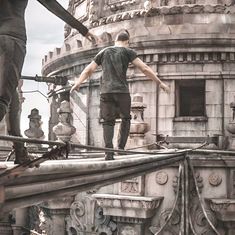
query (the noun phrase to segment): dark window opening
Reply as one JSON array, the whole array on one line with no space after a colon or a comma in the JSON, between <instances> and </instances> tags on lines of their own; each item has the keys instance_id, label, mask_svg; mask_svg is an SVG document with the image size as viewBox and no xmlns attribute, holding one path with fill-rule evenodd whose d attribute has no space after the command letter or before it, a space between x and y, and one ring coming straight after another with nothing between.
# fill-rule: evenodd
<instances>
[{"instance_id":1,"label":"dark window opening","mask_svg":"<svg viewBox=\"0 0 235 235\"><path fill-rule=\"evenodd\" d=\"M205 81L203 80L186 80L184 81L180 80L182 81L177 81L177 85L176 87L177 91L176 94L177 106L176 110L177 112L177 116L205 116Z\"/></svg>"}]
</instances>

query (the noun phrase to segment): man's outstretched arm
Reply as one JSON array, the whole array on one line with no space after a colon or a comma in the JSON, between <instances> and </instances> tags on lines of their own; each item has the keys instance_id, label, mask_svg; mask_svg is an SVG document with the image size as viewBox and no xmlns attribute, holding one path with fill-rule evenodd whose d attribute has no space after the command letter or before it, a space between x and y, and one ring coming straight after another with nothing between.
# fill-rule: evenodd
<instances>
[{"instance_id":1,"label":"man's outstretched arm","mask_svg":"<svg viewBox=\"0 0 235 235\"><path fill-rule=\"evenodd\" d=\"M140 59L138 57L132 61L132 65L133 64L137 67L148 77L154 81L158 84L159 84L162 89L166 92L169 93L170 90L168 86L158 78L155 72L146 64Z\"/></svg>"},{"instance_id":2,"label":"man's outstretched arm","mask_svg":"<svg viewBox=\"0 0 235 235\"><path fill-rule=\"evenodd\" d=\"M79 78L77 79L76 79L75 83L71 89L70 93L74 91L75 90L79 90L80 86L83 82L89 78L96 69L98 66L93 60L82 72Z\"/></svg>"},{"instance_id":3,"label":"man's outstretched arm","mask_svg":"<svg viewBox=\"0 0 235 235\"><path fill-rule=\"evenodd\" d=\"M90 33L86 26L85 26L75 18L67 11L55 0L36 0L39 2L51 12L73 28L74 28L79 31L82 35L86 37L91 41L92 41L96 40L93 34Z\"/></svg>"}]
</instances>

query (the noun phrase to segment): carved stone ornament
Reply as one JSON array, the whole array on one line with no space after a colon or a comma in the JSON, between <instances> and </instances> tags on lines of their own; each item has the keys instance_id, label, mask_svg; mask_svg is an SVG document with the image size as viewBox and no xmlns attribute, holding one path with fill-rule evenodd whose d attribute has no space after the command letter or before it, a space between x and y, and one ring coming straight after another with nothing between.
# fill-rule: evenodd
<instances>
[{"instance_id":1,"label":"carved stone ornament","mask_svg":"<svg viewBox=\"0 0 235 235\"><path fill-rule=\"evenodd\" d=\"M125 226L121 228L120 234L123 235L138 235L134 228L130 226Z\"/></svg>"},{"instance_id":2,"label":"carved stone ornament","mask_svg":"<svg viewBox=\"0 0 235 235\"><path fill-rule=\"evenodd\" d=\"M119 187L119 193L125 195L142 195L143 189L143 183L144 177L142 176L138 177L136 177L126 181L120 182Z\"/></svg>"},{"instance_id":3,"label":"carved stone ornament","mask_svg":"<svg viewBox=\"0 0 235 235\"><path fill-rule=\"evenodd\" d=\"M157 172L155 177L156 181L157 184L162 185L166 184L168 181L168 174L164 171L161 171Z\"/></svg>"},{"instance_id":4,"label":"carved stone ornament","mask_svg":"<svg viewBox=\"0 0 235 235\"><path fill-rule=\"evenodd\" d=\"M222 178L219 174L215 173L213 173L209 175L208 180L210 184L210 185L215 186L219 186L222 182Z\"/></svg>"},{"instance_id":5,"label":"carved stone ornament","mask_svg":"<svg viewBox=\"0 0 235 235\"><path fill-rule=\"evenodd\" d=\"M170 220L167 226L165 226L164 231L170 232L170 234L177 235L179 234L179 228L181 216L178 210L174 210L174 211ZM149 228L152 233L155 234L163 227L171 213L171 210L173 209L165 209L160 215L159 224L157 225L152 226Z\"/></svg>"},{"instance_id":6,"label":"carved stone ornament","mask_svg":"<svg viewBox=\"0 0 235 235\"><path fill-rule=\"evenodd\" d=\"M198 204L194 206L193 206L190 211L192 212L190 214L193 228L197 235L198 234L214 234L200 206ZM206 209L205 211L207 215L207 216L213 225L216 227L218 222L213 212L213 211Z\"/></svg>"},{"instance_id":7,"label":"carved stone ornament","mask_svg":"<svg viewBox=\"0 0 235 235\"><path fill-rule=\"evenodd\" d=\"M67 231L69 235L78 234L88 233L89 234L102 234L102 232L108 235L112 235L114 231L115 231L117 227L116 225L117 224L112 221L110 216L107 216L103 214L103 210L101 207L97 206L96 202L93 197L89 196L85 196L81 194L81 196L82 200L76 200L71 206L70 212L70 216L66 218L67 226Z\"/></svg>"}]
</instances>

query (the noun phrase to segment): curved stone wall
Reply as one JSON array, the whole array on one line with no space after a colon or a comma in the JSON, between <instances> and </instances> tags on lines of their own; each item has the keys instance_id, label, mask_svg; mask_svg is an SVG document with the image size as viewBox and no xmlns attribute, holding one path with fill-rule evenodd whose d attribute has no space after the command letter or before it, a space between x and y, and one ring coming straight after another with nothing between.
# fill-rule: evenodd
<instances>
[{"instance_id":1,"label":"curved stone wall","mask_svg":"<svg viewBox=\"0 0 235 235\"><path fill-rule=\"evenodd\" d=\"M211 0L206 1L196 0L171 0L151 1L131 0L127 1L109 0L104 1L94 0L70 1L69 10L79 19L89 26L92 32L101 37L102 43L95 47L91 45L88 41L67 26L65 28L65 40L63 46L47 54L43 61L43 75L67 75L72 81L92 59L99 50L106 46L111 45L117 33L123 29L127 29L131 36L131 47L137 50L139 57L156 71L159 75L171 88L171 93L167 95L161 92L153 82L147 79L138 71L131 66L128 73L131 94L140 93L147 106L145 113L145 121L150 125L150 131L146 135L146 141L150 142L154 140L152 133L157 133L180 136L202 136L225 133L224 127L231 117L229 105L233 100L235 71L235 52L234 48L235 42L235 29L234 25L235 19L233 1ZM98 82L102 72L98 69L88 83L84 84L79 93L74 94L72 100L74 111L74 125L77 129L77 137L82 142L98 145L103 145L94 137L101 134L101 127L99 117L99 89ZM189 80L205 80L205 119L187 119L177 118L177 101L176 96L177 82L184 79ZM219 98L214 98L215 89Z\"/></svg>"}]
</instances>

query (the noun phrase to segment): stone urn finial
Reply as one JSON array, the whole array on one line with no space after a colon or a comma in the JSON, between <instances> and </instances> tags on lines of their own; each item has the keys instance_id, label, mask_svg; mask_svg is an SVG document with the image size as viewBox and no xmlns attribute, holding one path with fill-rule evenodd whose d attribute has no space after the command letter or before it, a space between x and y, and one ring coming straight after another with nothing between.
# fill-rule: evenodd
<instances>
[{"instance_id":1,"label":"stone urn finial","mask_svg":"<svg viewBox=\"0 0 235 235\"><path fill-rule=\"evenodd\" d=\"M135 95L134 95L131 107L131 113L132 117L130 130L130 134L134 134L143 135L148 131L148 127L147 123L144 122L144 110L146 107L146 106L143 102L143 98L141 95L137 94Z\"/></svg>"},{"instance_id":2,"label":"stone urn finial","mask_svg":"<svg viewBox=\"0 0 235 235\"><path fill-rule=\"evenodd\" d=\"M44 133L41 128L42 121L41 120L41 115L39 115L39 110L35 108L33 110L32 108L30 115L28 115L29 121L29 129L25 130L24 133L28 138L42 139L44 137Z\"/></svg>"},{"instance_id":3,"label":"stone urn finial","mask_svg":"<svg viewBox=\"0 0 235 235\"><path fill-rule=\"evenodd\" d=\"M69 102L64 100L65 101L62 101L59 110L58 108L59 118L59 123L55 126L53 127L53 131L56 135L59 141L67 142L70 141L71 138L74 133L75 133L76 129L75 127L71 125L71 123L72 115L71 117L72 109L70 108L70 104Z\"/></svg>"},{"instance_id":4,"label":"stone urn finial","mask_svg":"<svg viewBox=\"0 0 235 235\"><path fill-rule=\"evenodd\" d=\"M32 108L30 115L28 115L29 121L29 129L25 130L24 133L28 138L40 139L44 139L44 133L42 129L41 128L42 121L41 120L41 115L39 115L39 110L35 108L33 110ZM38 149L41 145L30 143L32 144L27 144L28 147L34 149Z\"/></svg>"},{"instance_id":5,"label":"stone urn finial","mask_svg":"<svg viewBox=\"0 0 235 235\"><path fill-rule=\"evenodd\" d=\"M145 134L148 130L149 129L148 125L144 120L144 110L146 107L146 106L143 102L143 97L139 94L135 94L132 101L131 108L131 116L132 116L130 128L130 136L128 144L128 148L129 146L130 148L138 146L138 147L143 146L145 141L144 138Z\"/></svg>"}]
</instances>

